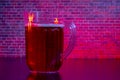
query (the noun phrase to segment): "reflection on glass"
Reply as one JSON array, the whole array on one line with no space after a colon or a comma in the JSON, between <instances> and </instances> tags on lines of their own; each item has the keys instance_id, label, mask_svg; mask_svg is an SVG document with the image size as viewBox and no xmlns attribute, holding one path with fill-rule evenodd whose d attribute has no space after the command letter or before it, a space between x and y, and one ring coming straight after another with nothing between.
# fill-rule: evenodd
<instances>
[{"instance_id":1,"label":"reflection on glass","mask_svg":"<svg viewBox=\"0 0 120 80\"><path fill-rule=\"evenodd\" d=\"M30 73L30 74L27 80L61 80L60 74L58 73Z\"/></svg>"}]
</instances>

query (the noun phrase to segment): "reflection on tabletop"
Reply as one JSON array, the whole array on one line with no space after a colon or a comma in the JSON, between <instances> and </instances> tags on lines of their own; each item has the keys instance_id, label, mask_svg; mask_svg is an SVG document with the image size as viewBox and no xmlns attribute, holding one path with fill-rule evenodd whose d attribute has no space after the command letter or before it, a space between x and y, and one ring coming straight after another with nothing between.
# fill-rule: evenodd
<instances>
[{"instance_id":1,"label":"reflection on tabletop","mask_svg":"<svg viewBox=\"0 0 120 80\"><path fill-rule=\"evenodd\" d=\"M27 80L61 80L60 74L58 73L30 73L30 75L29 75Z\"/></svg>"}]
</instances>

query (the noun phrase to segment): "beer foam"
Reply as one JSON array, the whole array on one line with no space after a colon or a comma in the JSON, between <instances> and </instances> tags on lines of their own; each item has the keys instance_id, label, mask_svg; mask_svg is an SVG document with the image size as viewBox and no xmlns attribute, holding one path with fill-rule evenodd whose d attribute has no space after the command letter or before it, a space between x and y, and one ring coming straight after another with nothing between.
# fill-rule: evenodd
<instances>
[{"instance_id":1,"label":"beer foam","mask_svg":"<svg viewBox=\"0 0 120 80\"><path fill-rule=\"evenodd\" d=\"M64 24L40 24L32 23L33 26L40 27L64 27ZM25 26L27 26L26 24Z\"/></svg>"}]
</instances>

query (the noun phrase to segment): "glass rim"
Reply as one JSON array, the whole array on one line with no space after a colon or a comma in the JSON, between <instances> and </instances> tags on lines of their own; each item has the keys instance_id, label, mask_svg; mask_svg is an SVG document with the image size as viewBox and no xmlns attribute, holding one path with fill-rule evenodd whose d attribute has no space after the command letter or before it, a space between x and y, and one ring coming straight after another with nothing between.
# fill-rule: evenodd
<instances>
[{"instance_id":1,"label":"glass rim","mask_svg":"<svg viewBox=\"0 0 120 80\"><path fill-rule=\"evenodd\" d=\"M54 24L48 23L50 24L44 24L32 23L32 26L39 27L64 27L64 24ZM25 24L26 28L28 25L29 24Z\"/></svg>"}]
</instances>

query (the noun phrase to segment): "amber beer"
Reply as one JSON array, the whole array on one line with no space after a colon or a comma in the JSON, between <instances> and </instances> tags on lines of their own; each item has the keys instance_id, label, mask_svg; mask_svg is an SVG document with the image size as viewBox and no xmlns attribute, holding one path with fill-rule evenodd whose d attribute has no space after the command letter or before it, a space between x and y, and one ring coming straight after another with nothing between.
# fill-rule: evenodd
<instances>
[{"instance_id":1,"label":"amber beer","mask_svg":"<svg viewBox=\"0 0 120 80\"><path fill-rule=\"evenodd\" d=\"M37 25L32 25L29 29L29 26L27 26L25 27L26 41L26 56L27 64L31 70L32 71L47 72L51 72L58 71L58 70L60 67L62 63L62 56L61 56L63 52L63 25L59 24L35 24Z\"/></svg>"}]
</instances>

